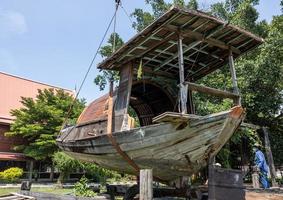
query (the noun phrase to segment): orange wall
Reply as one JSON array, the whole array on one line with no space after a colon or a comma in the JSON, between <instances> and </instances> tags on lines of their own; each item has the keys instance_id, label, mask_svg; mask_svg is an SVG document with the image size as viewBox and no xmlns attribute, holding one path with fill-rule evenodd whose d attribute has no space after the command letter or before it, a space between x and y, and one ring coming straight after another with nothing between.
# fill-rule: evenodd
<instances>
[{"instance_id":1,"label":"orange wall","mask_svg":"<svg viewBox=\"0 0 283 200\"><path fill-rule=\"evenodd\" d=\"M22 105L20 101L21 100L21 96L34 98L37 94L39 89L51 88L60 89L60 88L41 83L26 79L7 74L0 72L0 122L7 123L11 123L13 118L10 114L10 110L13 109L17 109L21 107ZM74 93L70 90L64 90L69 93L72 94Z\"/></svg>"}]
</instances>

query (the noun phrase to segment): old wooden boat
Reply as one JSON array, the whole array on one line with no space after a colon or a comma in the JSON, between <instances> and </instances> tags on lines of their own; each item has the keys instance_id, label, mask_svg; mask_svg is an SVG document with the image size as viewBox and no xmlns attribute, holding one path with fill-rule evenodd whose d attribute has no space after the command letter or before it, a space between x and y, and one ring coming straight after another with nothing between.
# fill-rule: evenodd
<instances>
[{"instance_id":1,"label":"old wooden boat","mask_svg":"<svg viewBox=\"0 0 283 200\"><path fill-rule=\"evenodd\" d=\"M156 180L167 182L177 179L178 177L191 175L207 165L209 158L215 156L240 125L244 118L245 114L241 104L233 58L237 57L262 43L262 39L246 31L201 12L173 7L167 12L142 31L135 36L108 58L97 66L101 69L120 71L120 79L119 86L113 91L113 84L111 84L109 93L92 102L83 112L79 118L76 126L70 127L63 130L57 140L59 147L68 154L80 160L96 163L101 166L110 169L135 175L142 168L152 168ZM233 99L234 105L231 109L221 112L202 116L196 115L195 107L193 103L193 91L201 92L219 97ZM197 84L196 81L222 67L226 67L226 63L230 67L232 79L233 91L229 92ZM140 127L136 127L133 118L128 115L129 108L134 110L138 118ZM142 77L137 77L138 71L142 71Z\"/></svg>"}]
</instances>

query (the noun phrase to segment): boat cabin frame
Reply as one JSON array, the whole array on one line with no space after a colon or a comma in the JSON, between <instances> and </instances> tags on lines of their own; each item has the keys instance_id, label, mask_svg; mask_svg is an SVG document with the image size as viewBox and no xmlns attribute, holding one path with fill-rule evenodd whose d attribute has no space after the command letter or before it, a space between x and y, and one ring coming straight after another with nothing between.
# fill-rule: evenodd
<instances>
[{"instance_id":1,"label":"boat cabin frame","mask_svg":"<svg viewBox=\"0 0 283 200\"><path fill-rule=\"evenodd\" d=\"M130 129L129 122L128 109L130 105L138 114L141 125L147 125L151 124L154 117L168 111L183 114L195 114L195 110L193 102L192 93L194 91L200 92L219 97L232 99L235 105L241 105L240 93L238 87L236 72L234 63L234 59L262 43L263 39L256 36L244 30L199 11L178 8L173 6L171 9L131 39L109 57L99 64L97 68L108 70L119 70L120 78L119 84L116 94L114 103L109 101L109 108L115 108L108 111L108 132L115 132ZM199 79L226 65L228 63L232 79L233 91L230 92L194 83ZM113 99L113 84L111 82L109 96ZM142 70L142 77L138 79L138 70Z\"/></svg>"}]
</instances>

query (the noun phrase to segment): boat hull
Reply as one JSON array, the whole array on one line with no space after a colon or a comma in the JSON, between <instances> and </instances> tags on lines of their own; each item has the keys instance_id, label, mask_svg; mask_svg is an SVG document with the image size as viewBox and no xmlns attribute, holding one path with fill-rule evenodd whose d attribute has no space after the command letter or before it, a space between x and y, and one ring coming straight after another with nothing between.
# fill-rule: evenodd
<instances>
[{"instance_id":1,"label":"boat hull","mask_svg":"<svg viewBox=\"0 0 283 200\"><path fill-rule=\"evenodd\" d=\"M133 129L127 131L117 132L113 133L113 137L117 142L122 150L141 168L152 168L155 177L163 181L171 181L182 176L187 176L197 172L208 163L208 158L217 154L222 147L229 139L239 126L244 117L244 113L242 108L238 106L228 111L202 117L188 119L186 125L180 127L180 124L167 122ZM136 170L121 156L113 146L106 134L81 138L77 136L82 132L91 129L89 123L88 127L77 127L66 129L57 140L59 147L69 155L80 160L95 163L102 167L124 173L132 174L136 174Z\"/></svg>"}]
</instances>

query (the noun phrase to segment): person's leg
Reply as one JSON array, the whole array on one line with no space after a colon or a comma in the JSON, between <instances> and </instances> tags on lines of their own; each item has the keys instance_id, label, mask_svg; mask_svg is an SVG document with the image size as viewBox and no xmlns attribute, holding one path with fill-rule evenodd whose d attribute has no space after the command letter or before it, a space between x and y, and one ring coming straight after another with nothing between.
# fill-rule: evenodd
<instances>
[{"instance_id":1,"label":"person's leg","mask_svg":"<svg viewBox=\"0 0 283 200\"><path fill-rule=\"evenodd\" d=\"M262 172L260 174L260 181L264 189L270 188L269 187L269 183L267 178L267 174Z\"/></svg>"}]
</instances>

